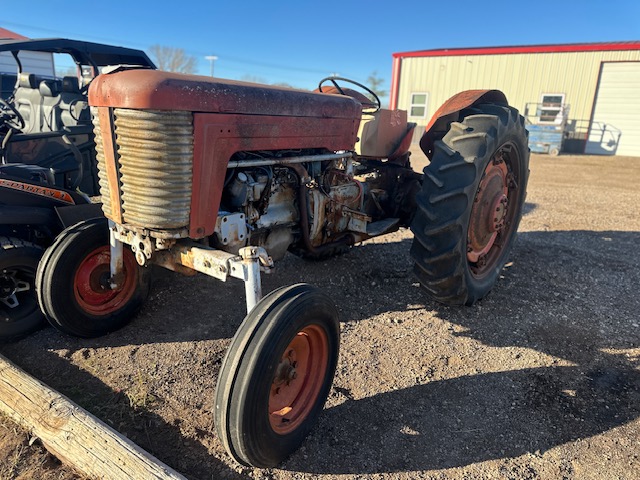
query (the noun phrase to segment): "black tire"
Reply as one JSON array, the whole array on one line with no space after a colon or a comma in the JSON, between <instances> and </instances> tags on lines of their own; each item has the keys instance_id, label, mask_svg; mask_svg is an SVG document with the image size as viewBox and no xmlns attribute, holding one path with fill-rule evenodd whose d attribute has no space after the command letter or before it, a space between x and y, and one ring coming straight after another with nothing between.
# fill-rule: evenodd
<instances>
[{"instance_id":1,"label":"black tire","mask_svg":"<svg viewBox=\"0 0 640 480\"><path fill-rule=\"evenodd\" d=\"M414 272L429 295L439 302L451 305L472 304L486 295L494 285L507 259L515 237L525 199L528 177L529 151L524 121L515 108L493 104L482 104L461 112L460 121L452 123L449 130L441 141L436 141L430 163L424 170L424 180L421 192L417 195L417 211L411 226L414 236L411 255L415 263Z\"/></svg>"},{"instance_id":2,"label":"black tire","mask_svg":"<svg viewBox=\"0 0 640 480\"><path fill-rule=\"evenodd\" d=\"M33 332L46 325L45 319L38 305L35 292L35 279L38 262L43 253L42 248L31 243L12 237L0 237L0 342L16 340Z\"/></svg>"},{"instance_id":3,"label":"black tire","mask_svg":"<svg viewBox=\"0 0 640 480\"><path fill-rule=\"evenodd\" d=\"M130 322L147 299L150 289L150 270L138 265L132 253L128 248L124 247L125 273L122 287L112 291L106 281L109 275L109 235L107 218L96 218L81 222L64 230L44 254L38 267L36 279L36 289L39 304L47 319L53 326L67 334L87 338L97 337L118 329Z\"/></svg>"},{"instance_id":4,"label":"black tire","mask_svg":"<svg viewBox=\"0 0 640 480\"><path fill-rule=\"evenodd\" d=\"M274 291L261 300L244 320L233 339L222 364L216 391L214 413L217 433L228 453L238 462L244 465L264 468L276 466L298 448L313 426L327 398L336 368L339 350L339 324L337 311L330 298L309 284L297 284Z\"/></svg>"}]
</instances>

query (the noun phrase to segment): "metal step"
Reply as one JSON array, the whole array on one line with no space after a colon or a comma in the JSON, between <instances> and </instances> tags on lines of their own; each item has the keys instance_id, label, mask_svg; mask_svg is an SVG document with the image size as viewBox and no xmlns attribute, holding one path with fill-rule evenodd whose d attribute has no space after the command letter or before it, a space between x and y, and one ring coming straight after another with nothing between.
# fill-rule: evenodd
<instances>
[{"instance_id":1,"label":"metal step","mask_svg":"<svg viewBox=\"0 0 640 480\"><path fill-rule=\"evenodd\" d=\"M400 218L389 218L387 219L381 220L371 223L367 225L367 235L373 237L381 235L397 230L399 227Z\"/></svg>"}]
</instances>

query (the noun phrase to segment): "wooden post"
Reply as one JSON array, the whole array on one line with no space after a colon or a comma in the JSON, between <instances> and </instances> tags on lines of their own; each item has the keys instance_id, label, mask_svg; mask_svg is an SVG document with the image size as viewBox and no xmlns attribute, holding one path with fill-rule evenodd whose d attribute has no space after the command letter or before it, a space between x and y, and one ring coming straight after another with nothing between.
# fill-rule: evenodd
<instances>
[{"instance_id":1,"label":"wooden post","mask_svg":"<svg viewBox=\"0 0 640 480\"><path fill-rule=\"evenodd\" d=\"M184 477L145 451L128 439L65 397L23 371L0 354L0 410L41 440L47 449L62 461L71 465L87 476L97 478L130 480L131 479L186 479Z\"/></svg>"}]
</instances>

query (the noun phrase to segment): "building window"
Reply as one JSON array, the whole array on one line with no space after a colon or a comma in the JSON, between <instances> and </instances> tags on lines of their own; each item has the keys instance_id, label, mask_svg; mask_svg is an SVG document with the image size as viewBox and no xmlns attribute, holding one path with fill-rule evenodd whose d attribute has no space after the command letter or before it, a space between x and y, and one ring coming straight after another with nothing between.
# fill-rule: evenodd
<instances>
[{"instance_id":1,"label":"building window","mask_svg":"<svg viewBox=\"0 0 640 480\"><path fill-rule=\"evenodd\" d=\"M549 94L542 94L539 112L539 119L540 123L561 123L564 116L564 109L565 105L564 102L565 96L564 94L551 93Z\"/></svg>"},{"instance_id":2,"label":"building window","mask_svg":"<svg viewBox=\"0 0 640 480\"><path fill-rule=\"evenodd\" d=\"M427 111L428 93L412 93L411 98L411 103L410 107L409 116L414 117L426 117Z\"/></svg>"}]
</instances>

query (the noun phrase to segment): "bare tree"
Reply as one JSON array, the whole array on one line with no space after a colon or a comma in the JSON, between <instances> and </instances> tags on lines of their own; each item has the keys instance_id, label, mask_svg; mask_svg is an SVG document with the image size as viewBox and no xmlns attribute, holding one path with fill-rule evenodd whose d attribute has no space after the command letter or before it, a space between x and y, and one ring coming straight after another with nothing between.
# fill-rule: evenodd
<instances>
[{"instance_id":1,"label":"bare tree","mask_svg":"<svg viewBox=\"0 0 640 480\"><path fill-rule=\"evenodd\" d=\"M266 85L270 84L274 86L284 87L289 88L297 88L286 82L281 82L269 83L265 78L255 75L250 74L246 74L241 77L241 81L262 84Z\"/></svg>"},{"instance_id":2,"label":"bare tree","mask_svg":"<svg viewBox=\"0 0 640 480\"><path fill-rule=\"evenodd\" d=\"M246 74L242 76L240 80L246 82L261 84L266 84L268 83L266 79L262 77L255 75L250 74Z\"/></svg>"},{"instance_id":3,"label":"bare tree","mask_svg":"<svg viewBox=\"0 0 640 480\"><path fill-rule=\"evenodd\" d=\"M61 67L63 68L56 67L55 70L56 77L61 78L67 76L78 76L78 68L69 66L70 67Z\"/></svg>"},{"instance_id":4,"label":"bare tree","mask_svg":"<svg viewBox=\"0 0 640 480\"><path fill-rule=\"evenodd\" d=\"M274 86L289 88L296 89L300 87L296 87L286 82L278 82L271 84Z\"/></svg>"},{"instance_id":5,"label":"bare tree","mask_svg":"<svg viewBox=\"0 0 640 480\"><path fill-rule=\"evenodd\" d=\"M384 97L387 95L387 91L381 88L384 82L382 78L378 76L377 71L373 71L369 76L366 81L367 86L379 97Z\"/></svg>"},{"instance_id":6,"label":"bare tree","mask_svg":"<svg viewBox=\"0 0 640 480\"><path fill-rule=\"evenodd\" d=\"M160 70L192 74L196 72L197 66L197 59L193 56L187 55L184 49L159 45L152 45L149 50L157 65Z\"/></svg>"}]
</instances>

